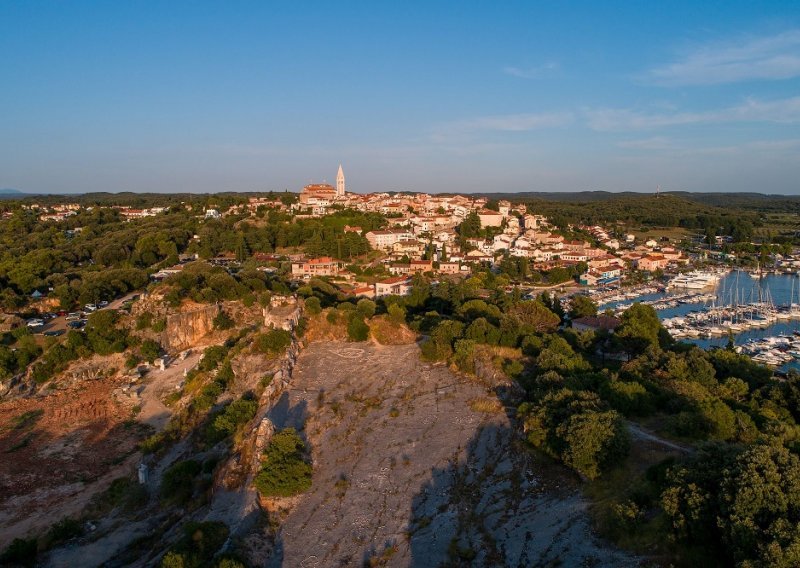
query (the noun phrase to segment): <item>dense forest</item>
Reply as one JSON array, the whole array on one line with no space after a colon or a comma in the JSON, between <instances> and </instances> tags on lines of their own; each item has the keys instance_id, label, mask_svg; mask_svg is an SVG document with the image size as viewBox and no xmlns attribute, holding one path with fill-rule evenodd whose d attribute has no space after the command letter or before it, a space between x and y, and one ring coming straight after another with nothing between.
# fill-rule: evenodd
<instances>
[{"instance_id":1,"label":"dense forest","mask_svg":"<svg viewBox=\"0 0 800 568\"><path fill-rule=\"evenodd\" d=\"M0 221L0 306L11 311L24 307L34 291L46 292L51 288L65 310L75 305L112 299L147 284L150 274L159 268L177 263L180 254L195 255L206 260L223 253L233 253L243 260L255 252L273 252L279 249L302 247L311 255L329 255L347 259L365 254L370 249L366 239L355 233L344 233L344 225L359 225L365 230L382 227L386 221L379 215L343 210L320 219L304 219L295 221L289 216L274 210L261 210L254 220L244 215L230 215L217 220L200 219L182 206L174 205L166 213L126 222L115 209L99 208L82 212L60 223L40 222L34 212L17 208L9 219Z\"/></svg>"}]
</instances>

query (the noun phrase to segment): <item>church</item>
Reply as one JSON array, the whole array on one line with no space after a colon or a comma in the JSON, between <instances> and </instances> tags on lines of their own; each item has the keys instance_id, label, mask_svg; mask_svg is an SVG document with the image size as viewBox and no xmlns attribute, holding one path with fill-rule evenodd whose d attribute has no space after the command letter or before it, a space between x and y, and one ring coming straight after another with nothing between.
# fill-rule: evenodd
<instances>
[{"instance_id":1,"label":"church","mask_svg":"<svg viewBox=\"0 0 800 568\"><path fill-rule=\"evenodd\" d=\"M337 200L345 198L346 192L345 177L340 163L337 175L335 188L329 184L311 184L304 187L300 193L299 200L302 205L313 206L326 206Z\"/></svg>"}]
</instances>

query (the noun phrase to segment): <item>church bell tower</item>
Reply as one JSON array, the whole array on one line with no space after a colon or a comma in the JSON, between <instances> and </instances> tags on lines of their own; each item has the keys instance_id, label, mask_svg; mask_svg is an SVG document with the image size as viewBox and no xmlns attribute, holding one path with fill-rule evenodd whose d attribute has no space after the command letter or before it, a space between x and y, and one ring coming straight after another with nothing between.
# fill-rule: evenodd
<instances>
[{"instance_id":1,"label":"church bell tower","mask_svg":"<svg viewBox=\"0 0 800 568\"><path fill-rule=\"evenodd\" d=\"M345 185L345 178L341 164L340 163L339 167L336 180L336 197L345 197L346 186Z\"/></svg>"}]
</instances>

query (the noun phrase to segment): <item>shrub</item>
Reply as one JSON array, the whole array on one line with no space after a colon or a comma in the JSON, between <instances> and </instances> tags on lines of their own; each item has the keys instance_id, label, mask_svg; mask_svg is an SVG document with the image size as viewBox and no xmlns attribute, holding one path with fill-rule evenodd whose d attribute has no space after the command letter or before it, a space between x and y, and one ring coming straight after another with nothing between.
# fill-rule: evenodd
<instances>
[{"instance_id":1,"label":"shrub","mask_svg":"<svg viewBox=\"0 0 800 568\"><path fill-rule=\"evenodd\" d=\"M220 413L214 417L206 432L206 441L211 444L216 443L235 433L240 426L250 421L255 415L259 404L254 400L241 399L231 403Z\"/></svg>"},{"instance_id":2,"label":"shrub","mask_svg":"<svg viewBox=\"0 0 800 568\"><path fill-rule=\"evenodd\" d=\"M220 362L224 359L227 354L228 349L223 346L212 346L205 349L203 356L198 366L201 371L210 371L217 367Z\"/></svg>"},{"instance_id":3,"label":"shrub","mask_svg":"<svg viewBox=\"0 0 800 568\"><path fill-rule=\"evenodd\" d=\"M254 342L256 350L262 353L279 353L285 350L291 344L292 338L290 332L280 329L274 329L257 337Z\"/></svg>"},{"instance_id":4,"label":"shrub","mask_svg":"<svg viewBox=\"0 0 800 568\"><path fill-rule=\"evenodd\" d=\"M402 307L396 304L393 304L388 307L388 314L391 321L396 324L401 324L405 322L406 314L406 310Z\"/></svg>"},{"instance_id":5,"label":"shrub","mask_svg":"<svg viewBox=\"0 0 800 568\"><path fill-rule=\"evenodd\" d=\"M371 318L375 314L376 306L375 302L365 298L359 300L356 307L357 312L365 318Z\"/></svg>"},{"instance_id":6,"label":"shrub","mask_svg":"<svg viewBox=\"0 0 800 568\"><path fill-rule=\"evenodd\" d=\"M148 496L146 487L127 477L122 477L114 480L109 487L99 498L100 501L99 506L105 508L109 511L119 506L128 511L133 510L146 504Z\"/></svg>"},{"instance_id":7,"label":"shrub","mask_svg":"<svg viewBox=\"0 0 800 568\"><path fill-rule=\"evenodd\" d=\"M161 351L161 347L159 343L151 339L147 339L142 342L140 349L141 356L150 363L160 356Z\"/></svg>"},{"instance_id":8,"label":"shrub","mask_svg":"<svg viewBox=\"0 0 800 568\"><path fill-rule=\"evenodd\" d=\"M321 304L319 298L315 297L311 297L305 300L305 309L309 315L318 315L321 311Z\"/></svg>"},{"instance_id":9,"label":"shrub","mask_svg":"<svg viewBox=\"0 0 800 568\"><path fill-rule=\"evenodd\" d=\"M76 519L64 518L51 526L45 538L48 547L54 546L80 536L84 535L84 529L82 523Z\"/></svg>"},{"instance_id":10,"label":"shrub","mask_svg":"<svg viewBox=\"0 0 800 568\"><path fill-rule=\"evenodd\" d=\"M234 325L234 321L225 311L221 311L213 318L213 322L214 329L221 330L226 330L231 329Z\"/></svg>"},{"instance_id":11,"label":"shrub","mask_svg":"<svg viewBox=\"0 0 800 568\"><path fill-rule=\"evenodd\" d=\"M183 537L164 557L161 564L161 568L185 568L205 566L212 566L212 562L215 556L225 543L230 533L227 525L218 521L207 521L203 522L188 522L183 528Z\"/></svg>"},{"instance_id":12,"label":"shrub","mask_svg":"<svg viewBox=\"0 0 800 568\"><path fill-rule=\"evenodd\" d=\"M38 547L36 539L25 539L15 538L0 556L0 562L4 565L17 565L25 567L31 567L35 566Z\"/></svg>"},{"instance_id":13,"label":"shrub","mask_svg":"<svg viewBox=\"0 0 800 568\"><path fill-rule=\"evenodd\" d=\"M276 433L264 451L266 459L262 468L255 480L255 485L258 491L264 496L283 497L289 497L305 492L311 486L312 468L304 459L305 445L303 441L293 428L288 428Z\"/></svg>"},{"instance_id":14,"label":"shrub","mask_svg":"<svg viewBox=\"0 0 800 568\"><path fill-rule=\"evenodd\" d=\"M144 312L137 317L136 322L136 330L142 330L150 328L153 322L153 318L152 313L148 312Z\"/></svg>"},{"instance_id":15,"label":"shrub","mask_svg":"<svg viewBox=\"0 0 800 568\"><path fill-rule=\"evenodd\" d=\"M183 505L191 498L194 491L194 482L196 477L200 474L202 467L200 463L194 460L184 460L176 463L170 466L164 473L160 489L161 498L178 505Z\"/></svg>"},{"instance_id":16,"label":"shrub","mask_svg":"<svg viewBox=\"0 0 800 568\"><path fill-rule=\"evenodd\" d=\"M354 315L349 321L347 329L350 341L358 342L367 340L369 336L369 327L360 316Z\"/></svg>"}]
</instances>

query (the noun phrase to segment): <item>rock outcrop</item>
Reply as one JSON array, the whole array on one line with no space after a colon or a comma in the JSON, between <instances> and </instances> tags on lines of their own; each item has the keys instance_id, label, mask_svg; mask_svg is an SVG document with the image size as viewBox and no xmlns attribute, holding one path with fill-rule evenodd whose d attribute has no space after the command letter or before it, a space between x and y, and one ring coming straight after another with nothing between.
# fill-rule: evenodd
<instances>
[{"instance_id":1,"label":"rock outcrop","mask_svg":"<svg viewBox=\"0 0 800 568\"><path fill-rule=\"evenodd\" d=\"M200 339L213 330L213 321L220 311L220 305L210 305L188 311L168 316L165 330L162 334L161 344L169 351L182 351L191 347Z\"/></svg>"}]
</instances>

